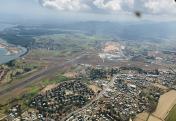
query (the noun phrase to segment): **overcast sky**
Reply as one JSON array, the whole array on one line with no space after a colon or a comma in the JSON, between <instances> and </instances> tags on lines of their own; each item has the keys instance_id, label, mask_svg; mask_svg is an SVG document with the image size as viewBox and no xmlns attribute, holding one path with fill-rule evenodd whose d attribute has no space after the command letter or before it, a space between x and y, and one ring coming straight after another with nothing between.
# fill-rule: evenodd
<instances>
[{"instance_id":1,"label":"overcast sky","mask_svg":"<svg viewBox=\"0 0 176 121\"><path fill-rule=\"evenodd\" d=\"M142 12L142 20L153 20L157 21L166 20L176 20L176 3L172 0L0 0L0 19L3 20L10 19L12 22L13 18L14 20L18 20L18 19L26 21L31 19L54 20L77 20L82 21L87 20L91 20L114 21L123 21L127 20L130 21L134 20L138 20L139 19L135 17L133 13L134 11L138 11Z\"/></svg>"}]
</instances>

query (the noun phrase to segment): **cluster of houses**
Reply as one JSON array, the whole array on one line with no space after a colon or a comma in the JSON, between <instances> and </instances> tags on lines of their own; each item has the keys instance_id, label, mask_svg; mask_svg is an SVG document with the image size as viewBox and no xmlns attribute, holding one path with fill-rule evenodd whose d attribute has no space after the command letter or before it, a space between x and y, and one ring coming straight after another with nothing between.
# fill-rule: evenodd
<instances>
[{"instance_id":1,"label":"cluster of houses","mask_svg":"<svg viewBox=\"0 0 176 121\"><path fill-rule=\"evenodd\" d=\"M64 82L62 83L57 87L51 90L45 92L47 93L43 94L40 94L33 98L30 103L29 106L32 108L36 109L38 112L38 118L41 120L60 120L70 112L82 107L94 97L94 92L90 89L84 84L79 81L70 81L68 82Z\"/></svg>"},{"instance_id":2,"label":"cluster of houses","mask_svg":"<svg viewBox=\"0 0 176 121\"><path fill-rule=\"evenodd\" d=\"M7 119L5 120L8 120L6 121L11 120L15 119L20 121L20 118L22 117L20 117L22 113L21 105L15 104L17 105L12 106L9 110L9 115ZM19 118L16 118L17 117Z\"/></svg>"},{"instance_id":3,"label":"cluster of houses","mask_svg":"<svg viewBox=\"0 0 176 121\"><path fill-rule=\"evenodd\" d=\"M157 86L155 86L155 83L157 83L157 79L161 76L153 74L143 74L145 73L140 74L135 71L130 71L130 70L125 74L124 72L118 75L117 79L114 82L113 86L109 87L111 88L106 89L106 91L103 95L103 97L98 100L97 100L88 107L80 112L71 116L71 117L66 120L69 121L88 120L93 121L91 120L100 121L128 121L133 118L138 114L144 111L150 112L154 111L157 105L159 99L161 95L167 91L167 90L164 89L159 87L159 82ZM94 80L93 82L103 88L104 87L105 89L108 82L104 80L100 79L98 80Z\"/></svg>"},{"instance_id":4,"label":"cluster of houses","mask_svg":"<svg viewBox=\"0 0 176 121\"><path fill-rule=\"evenodd\" d=\"M166 50L161 52L165 55L163 59L162 57L162 61L167 63L174 64L176 63L176 52L174 51Z\"/></svg>"},{"instance_id":5,"label":"cluster of houses","mask_svg":"<svg viewBox=\"0 0 176 121\"><path fill-rule=\"evenodd\" d=\"M174 72L174 70L172 71L167 70L163 71L165 70L161 71L163 70L160 71L161 75L161 76L158 77L158 80L161 80L157 83L161 83L160 84L169 88L176 89L176 72Z\"/></svg>"},{"instance_id":6,"label":"cluster of houses","mask_svg":"<svg viewBox=\"0 0 176 121\"><path fill-rule=\"evenodd\" d=\"M137 68L115 68L113 69L97 67L93 67L93 70L89 65L87 72L82 78L86 78L91 81L87 84L77 80L69 81L61 83L56 87L50 90L46 91L46 93L37 95L33 98L29 104L29 107L36 110L35 112L27 116L23 116L24 118L29 117L33 119L38 119L42 121L50 120L55 121L61 120L66 117L66 121L120 121L128 121L134 118L138 114L145 111L149 112L153 112L157 105L159 99L161 95L168 91L169 89L174 87L174 81L175 74L164 70L160 70L155 73L155 71L151 73L152 72L143 71ZM102 89L96 94L90 89L88 84L92 84L97 86ZM81 110L77 112L72 114L71 116L67 117L70 113L78 109L83 107L91 102L92 103ZM116 79L114 80L113 85L107 87L108 83L112 80L113 75L118 75ZM97 95L102 93L101 90L105 90L101 97L97 98ZM14 116L19 115L14 113L13 113ZM92 102L93 99L97 99L96 100Z\"/></svg>"}]
</instances>

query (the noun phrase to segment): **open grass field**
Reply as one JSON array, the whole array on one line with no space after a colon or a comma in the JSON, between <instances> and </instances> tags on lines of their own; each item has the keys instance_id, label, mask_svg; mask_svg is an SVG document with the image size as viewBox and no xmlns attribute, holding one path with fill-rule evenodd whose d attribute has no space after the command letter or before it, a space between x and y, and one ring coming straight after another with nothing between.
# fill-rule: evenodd
<instances>
[{"instance_id":1,"label":"open grass field","mask_svg":"<svg viewBox=\"0 0 176 121\"><path fill-rule=\"evenodd\" d=\"M169 113L165 120L166 121L176 121L176 104Z\"/></svg>"}]
</instances>

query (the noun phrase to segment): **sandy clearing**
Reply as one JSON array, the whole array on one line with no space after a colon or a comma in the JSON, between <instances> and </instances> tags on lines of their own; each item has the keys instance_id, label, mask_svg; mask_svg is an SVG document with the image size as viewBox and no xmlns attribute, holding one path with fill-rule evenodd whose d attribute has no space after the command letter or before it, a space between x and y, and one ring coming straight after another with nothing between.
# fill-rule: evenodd
<instances>
[{"instance_id":1,"label":"sandy clearing","mask_svg":"<svg viewBox=\"0 0 176 121\"><path fill-rule=\"evenodd\" d=\"M158 105L155 112L154 111L153 115L163 120L166 118L169 112L176 103L176 91L174 90L172 90L166 93L160 97Z\"/></svg>"},{"instance_id":2,"label":"sandy clearing","mask_svg":"<svg viewBox=\"0 0 176 121\"><path fill-rule=\"evenodd\" d=\"M149 115L149 113L145 112L138 114L134 120L135 121L146 121Z\"/></svg>"},{"instance_id":3,"label":"sandy clearing","mask_svg":"<svg viewBox=\"0 0 176 121\"><path fill-rule=\"evenodd\" d=\"M41 92L41 94L43 94L47 91L57 87L59 85L57 84L53 84L46 86Z\"/></svg>"},{"instance_id":4,"label":"sandy clearing","mask_svg":"<svg viewBox=\"0 0 176 121\"><path fill-rule=\"evenodd\" d=\"M79 74L75 72L68 72L64 74L65 77L70 78L77 78L75 77Z\"/></svg>"},{"instance_id":5,"label":"sandy clearing","mask_svg":"<svg viewBox=\"0 0 176 121\"><path fill-rule=\"evenodd\" d=\"M96 93L99 91L103 90L102 89L95 85L89 85L90 90L91 89Z\"/></svg>"},{"instance_id":6,"label":"sandy clearing","mask_svg":"<svg viewBox=\"0 0 176 121\"><path fill-rule=\"evenodd\" d=\"M149 121L164 121L160 119L155 117L155 116L150 115L150 116L148 120Z\"/></svg>"},{"instance_id":7,"label":"sandy clearing","mask_svg":"<svg viewBox=\"0 0 176 121\"><path fill-rule=\"evenodd\" d=\"M103 47L103 52L109 53L118 52L121 50L121 45L117 42L107 42L105 45L104 49Z\"/></svg>"},{"instance_id":8,"label":"sandy clearing","mask_svg":"<svg viewBox=\"0 0 176 121\"><path fill-rule=\"evenodd\" d=\"M157 83L153 83L153 86L157 87L164 90L168 90L168 87L162 85Z\"/></svg>"}]
</instances>

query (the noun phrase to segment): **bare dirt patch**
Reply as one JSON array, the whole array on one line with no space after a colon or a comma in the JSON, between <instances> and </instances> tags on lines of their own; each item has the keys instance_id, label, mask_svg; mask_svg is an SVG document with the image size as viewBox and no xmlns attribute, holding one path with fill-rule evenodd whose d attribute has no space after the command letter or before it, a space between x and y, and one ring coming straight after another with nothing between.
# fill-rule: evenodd
<instances>
[{"instance_id":1,"label":"bare dirt patch","mask_svg":"<svg viewBox=\"0 0 176 121\"><path fill-rule=\"evenodd\" d=\"M77 78L75 77L79 74L75 72L68 72L64 74L65 77L70 78Z\"/></svg>"},{"instance_id":2,"label":"bare dirt patch","mask_svg":"<svg viewBox=\"0 0 176 121\"><path fill-rule=\"evenodd\" d=\"M90 90L91 89L96 93L99 91L103 90L102 89L95 85L89 85Z\"/></svg>"},{"instance_id":3,"label":"bare dirt patch","mask_svg":"<svg viewBox=\"0 0 176 121\"><path fill-rule=\"evenodd\" d=\"M162 121L162 120L152 115L151 114L148 120L149 121Z\"/></svg>"},{"instance_id":4,"label":"bare dirt patch","mask_svg":"<svg viewBox=\"0 0 176 121\"><path fill-rule=\"evenodd\" d=\"M43 94L47 91L57 87L59 85L57 84L53 84L46 86L41 92L41 94Z\"/></svg>"},{"instance_id":5,"label":"bare dirt patch","mask_svg":"<svg viewBox=\"0 0 176 121\"><path fill-rule=\"evenodd\" d=\"M148 118L149 114L147 112L143 112L143 113L138 114L134 120L135 121L146 121Z\"/></svg>"},{"instance_id":6,"label":"bare dirt patch","mask_svg":"<svg viewBox=\"0 0 176 121\"><path fill-rule=\"evenodd\" d=\"M115 42L108 42L106 43L105 44L103 50L103 52L107 53L111 53L118 52L121 50L121 45L119 43Z\"/></svg>"},{"instance_id":7,"label":"bare dirt patch","mask_svg":"<svg viewBox=\"0 0 176 121\"><path fill-rule=\"evenodd\" d=\"M157 87L166 91L167 89L168 91L168 87L155 83L154 82L153 86Z\"/></svg>"}]
</instances>

